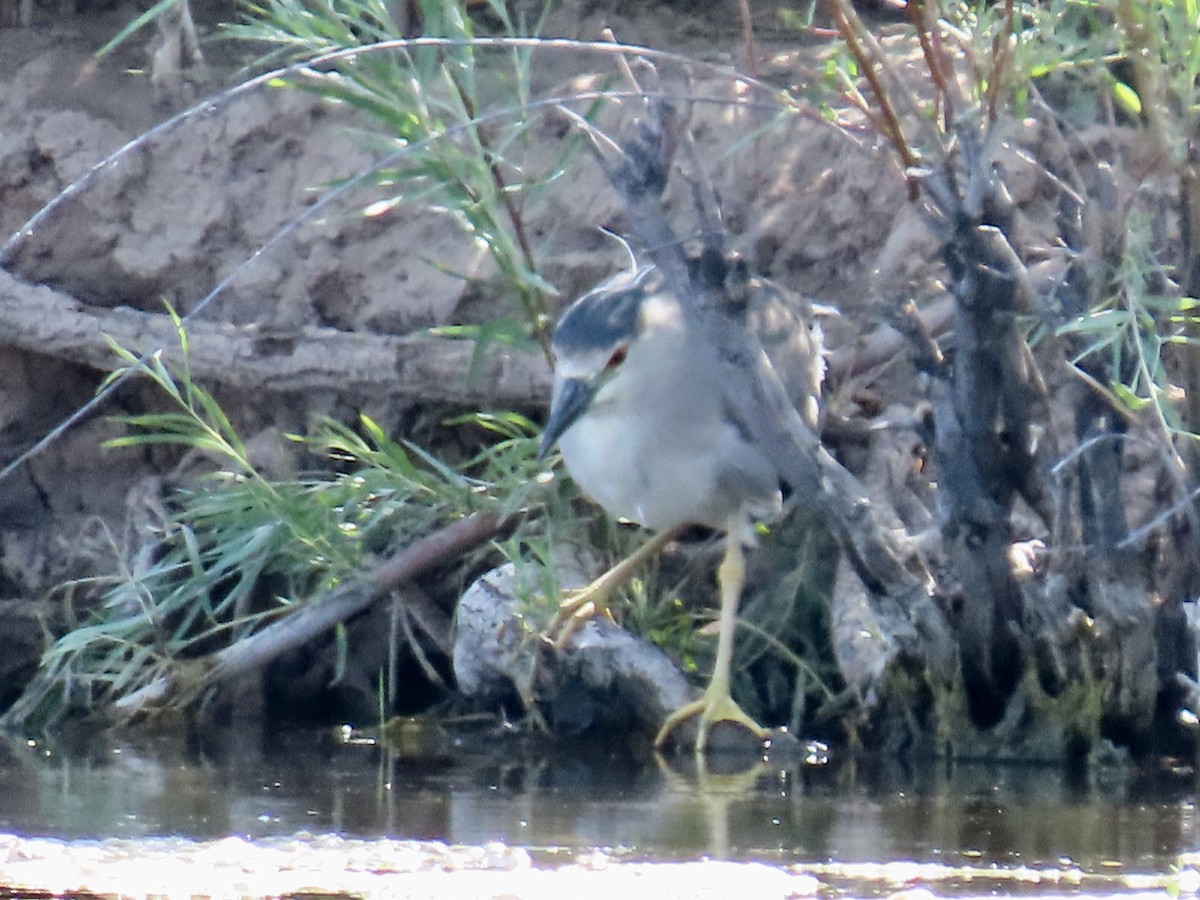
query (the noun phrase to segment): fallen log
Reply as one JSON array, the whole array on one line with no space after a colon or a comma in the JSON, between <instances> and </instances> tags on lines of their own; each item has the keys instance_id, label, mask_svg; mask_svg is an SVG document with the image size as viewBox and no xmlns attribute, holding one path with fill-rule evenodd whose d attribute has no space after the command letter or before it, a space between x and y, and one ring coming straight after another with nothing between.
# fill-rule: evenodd
<instances>
[{"instance_id":1,"label":"fallen log","mask_svg":"<svg viewBox=\"0 0 1200 900\"><path fill-rule=\"evenodd\" d=\"M351 396L400 398L481 408L494 406L527 408L549 394L550 370L540 355L494 344L479 353L474 342L428 335L383 335L310 326L280 332L255 325L235 325L198 319L186 323L189 367L195 379L232 388L273 392L333 391ZM126 307L110 308L93 306L46 286L30 284L0 269L0 332L4 344L109 371L118 365L108 339L139 355L161 351L168 360L181 356L175 322L167 313L148 313Z\"/></svg>"}]
</instances>

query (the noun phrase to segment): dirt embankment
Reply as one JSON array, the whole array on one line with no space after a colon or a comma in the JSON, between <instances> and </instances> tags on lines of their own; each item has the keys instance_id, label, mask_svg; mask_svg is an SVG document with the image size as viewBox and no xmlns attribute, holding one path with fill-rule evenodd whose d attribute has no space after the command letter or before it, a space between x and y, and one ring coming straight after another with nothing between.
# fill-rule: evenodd
<instances>
[{"instance_id":1,"label":"dirt embankment","mask_svg":"<svg viewBox=\"0 0 1200 900\"><path fill-rule=\"evenodd\" d=\"M316 414L347 420L366 411L387 430L423 441L436 437L437 409L497 406L541 410L550 378L537 353L497 352L472 381L470 349L426 334L430 327L484 321L505 313L497 271L451 217L409 203L369 217L360 212L377 195L351 191L326 207L320 189L360 172L376 159L346 113L299 93L262 86L202 108L151 135L102 170L91 168L187 104L156 89L143 71L144 50L132 45L97 63L89 55L123 20L116 14L57 17L53 26L0 31L0 234L12 234L49 202L57 205L10 245L0 279L0 451L14 460L87 402L113 363L105 333L140 352L173 342L164 302L186 315L221 286L190 328L193 373L211 388L271 474L287 474L290 461L277 447L280 432L300 430ZM883 380L856 364L857 335L870 330L898 298L931 294L940 269L936 245L910 203L901 173L867 129L834 129L812 114L772 125L766 89L741 108L731 80L700 61L687 89L721 102L696 104L692 121L704 164L716 185L733 241L754 269L839 311L825 328L840 358L825 397L830 421L878 412L907 397L914 375L906 360L885 367ZM0 596L24 651L13 654L0 702L30 669L46 635L72 623L74 593L53 590L64 582L114 571L143 545L145 513L181 458L169 450L103 450L100 443L117 432L104 414L160 408L150 388L131 383L0 482ZM526 209L526 226L540 270L564 302L626 263L622 250L599 229L622 230L622 206L599 170L583 160ZM669 7L612 13L583 4L551 21L551 32L590 38L612 23L620 36L724 64L744 53L735 17L726 10L699 17ZM536 91L594 87L594 72L612 73L610 57L556 49L538 56ZM809 55L762 40L757 66L766 82L795 87L819 78ZM526 162L541 165L559 153L568 129L550 114L535 124ZM1044 204L1043 184L1009 160L1017 206ZM681 234L694 226L687 184L675 184L667 200ZM912 431L898 437L896 471L872 470L867 481L908 477ZM198 92L215 93L229 73L214 63ZM843 450L853 464L853 440Z\"/></svg>"}]
</instances>

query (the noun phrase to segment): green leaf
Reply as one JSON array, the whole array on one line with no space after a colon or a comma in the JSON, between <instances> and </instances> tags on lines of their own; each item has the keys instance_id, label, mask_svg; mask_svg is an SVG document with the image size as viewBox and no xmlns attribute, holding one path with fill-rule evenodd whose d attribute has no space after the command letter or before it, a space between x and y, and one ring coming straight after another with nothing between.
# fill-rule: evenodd
<instances>
[{"instance_id":1,"label":"green leaf","mask_svg":"<svg viewBox=\"0 0 1200 900\"><path fill-rule=\"evenodd\" d=\"M99 59L110 53L136 32L178 3L184 2L184 0L159 0L148 9L136 17L126 25L112 38L94 53L94 58Z\"/></svg>"},{"instance_id":2,"label":"green leaf","mask_svg":"<svg viewBox=\"0 0 1200 900\"><path fill-rule=\"evenodd\" d=\"M1129 387L1119 382L1111 382L1110 388L1115 396L1133 412L1139 412L1152 402L1149 398L1142 397L1133 392Z\"/></svg>"},{"instance_id":3,"label":"green leaf","mask_svg":"<svg viewBox=\"0 0 1200 900\"><path fill-rule=\"evenodd\" d=\"M1143 108L1141 99L1137 92L1130 85L1114 79L1112 86L1113 97L1119 106L1133 116L1140 116Z\"/></svg>"}]
</instances>

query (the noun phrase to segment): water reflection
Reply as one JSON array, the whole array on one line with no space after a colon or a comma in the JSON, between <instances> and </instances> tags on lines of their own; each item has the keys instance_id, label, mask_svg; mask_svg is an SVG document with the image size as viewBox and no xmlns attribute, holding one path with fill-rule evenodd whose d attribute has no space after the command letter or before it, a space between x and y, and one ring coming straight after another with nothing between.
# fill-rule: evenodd
<instances>
[{"instance_id":1,"label":"water reflection","mask_svg":"<svg viewBox=\"0 0 1200 900\"><path fill-rule=\"evenodd\" d=\"M494 840L548 851L608 847L634 858L689 859L700 856L787 861L877 862L911 860L977 865L1079 866L1095 872L1116 861L1128 870L1166 870L1180 853L1197 848L1192 772L1159 770L1118 777L1070 777L1055 769L936 763L921 767L849 760L820 767L770 765L739 775L681 773L611 748L587 745L548 751L489 735L418 742L400 752L368 744L348 744L331 732L269 734L238 730L206 735L203 741L91 739L78 745L0 742L0 832L78 838L172 835L201 838L237 835L254 838L310 831L361 837L421 838L476 845Z\"/></svg>"}]
</instances>

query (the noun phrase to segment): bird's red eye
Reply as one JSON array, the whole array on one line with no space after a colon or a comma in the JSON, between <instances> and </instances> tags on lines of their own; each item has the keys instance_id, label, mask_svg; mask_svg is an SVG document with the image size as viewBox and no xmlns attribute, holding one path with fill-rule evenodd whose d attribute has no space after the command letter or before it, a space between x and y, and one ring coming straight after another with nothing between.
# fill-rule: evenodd
<instances>
[{"instance_id":1,"label":"bird's red eye","mask_svg":"<svg viewBox=\"0 0 1200 900\"><path fill-rule=\"evenodd\" d=\"M628 350L627 346L620 346L612 353L604 368L609 369L613 369L619 366L625 361Z\"/></svg>"}]
</instances>

